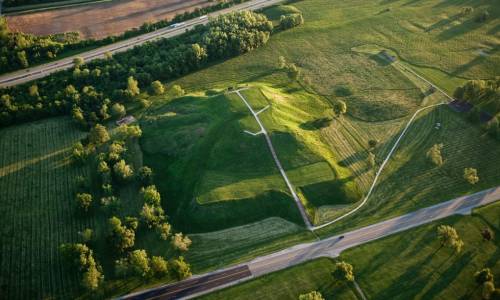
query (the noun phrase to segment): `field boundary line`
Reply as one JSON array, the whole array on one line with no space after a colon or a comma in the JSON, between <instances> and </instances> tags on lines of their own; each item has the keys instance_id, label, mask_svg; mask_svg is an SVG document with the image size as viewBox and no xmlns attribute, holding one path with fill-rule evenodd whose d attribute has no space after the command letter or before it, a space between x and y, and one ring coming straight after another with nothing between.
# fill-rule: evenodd
<instances>
[{"instance_id":1,"label":"field boundary line","mask_svg":"<svg viewBox=\"0 0 500 300\"><path fill-rule=\"evenodd\" d=\"M354 213L364 206L367 202L373 191L378 181L380 175L383 170L394 152L399 145L400 142L417 116L420 112L430 108L446 104L446 102L442 102L440 103L434 104L421 108L416 111L408 122L396 141L385 159L382 163L377 172L370 188L367 194L361 203L356 207L352 210L341 216L335 219L324 224L312 227L311 230L317 230L325 227L337 222Z\"/></svg>"},{"instance_id":2,"label":"field boundary line","mask_svg":"<svg viewBox=\"0 0 500 300\"><path fill-rule=\"evenodd\" d=\"M304 207L297 194L296 193L292 184L288 178L280 162L267 131L259 118L257 113L253 109L244 97L244 96L239 92L246 89L240 89L233 92L237 94L243 101L254 117L261 129L261 132L264 136L274 160L279 170L299 209L299 211L308 230L310 230L313 228L308 218Z\"/></svg>"}]
</instances>

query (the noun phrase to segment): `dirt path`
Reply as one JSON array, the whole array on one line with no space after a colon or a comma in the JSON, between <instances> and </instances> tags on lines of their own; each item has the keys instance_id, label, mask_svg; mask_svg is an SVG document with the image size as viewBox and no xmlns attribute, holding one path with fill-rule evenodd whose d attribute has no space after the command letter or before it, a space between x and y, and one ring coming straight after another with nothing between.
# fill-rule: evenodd
<instances>
[{"instance_id":1,"label":"dirt path","mask_svg":"<svg viewBox=\"0 0 500 300\"><path fill-rule=\"evenodd\" d=\"M254 117L261 129L260 133L264 135L267 143L272 155L275 162L282 176L294 199L306 226L309 229L313 228L308 218L304 207L302 203L296 193L293 186L287 176L279 160L270 138L267 132L258 115L266 109L263 109L256 113L241 93L240 92L243 89L235 91L235 92L244 102Z\"/></svg>"},{"instance_id":2,"label":"dirt path","mask_svg":"<svg viewBox=\"0 0 500 300\"><path fill-rule=\"evenodd\" d=\"M8 23L11 30L41 35L51 34L72 31L80 32L82 38L103 38L112 35L116 35L134 27L138 27L147 21L156 21L168 18L172 18L177 14L187 11L192 11L198 7L204 7L212 4L207 0L118 0L116 1L92 4L58 9L11 16L7 17Z\"/></svg>"}]
</instances>

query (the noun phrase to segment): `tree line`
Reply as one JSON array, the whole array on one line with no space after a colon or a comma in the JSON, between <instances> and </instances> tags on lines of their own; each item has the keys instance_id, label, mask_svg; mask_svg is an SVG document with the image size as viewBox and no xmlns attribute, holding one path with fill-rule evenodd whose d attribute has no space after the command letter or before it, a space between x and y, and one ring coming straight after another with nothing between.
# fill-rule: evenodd
<instances>
[{"instance_id":1,"label":"tree line","mask_svg":"<svg viewBox=\"0 0 500 300\"><path fill-rule=\"evenodd\" d=\"M35 120L51 116L72 114L75 119L85 127L90 127L108 118L110 114L110 108L116 103L125 103L131 101L141 101L138 97L142 90L154 91L153 82L171 80L187 73L201 68L214 61L229 58L255 49L267 43L273 29L272 23L263 15L247 11L224 15L212 20L205 26L200 26L178 37L150 42L128 51L124 52L85 64L82 60L75 60L75 69L59 72L34 82L0 90L0 126Z\"/></svg>"},{"instance_id":2,"label":"tree line","mask_svg":"<svg viewBox=\"0 0 500 300\"><path fill-rule=\"evenodd\" d=\"M0 49L0 74L6 73L49 61L54 59L70 51L79 50L90 47L96 47L110 44L169 26L173 24L204 15L208 13L230 7L234 5L242 3L249 0L231 0L229 1L222 1L208 7L198 8L191 12L186 12L177 15L171 20L166 19L155 22L146 22L139 27L130 29L119 35L107 37L99 40L91 39L81 40L78 32L69 32L61 34L42 36L38 36L17 32L11 32L8 28L7 21L4 17L0 17L0 44L3 45ZM3 3L8 6L8 0ZM11 0L12 3L19 0Z\"/></svg>"}]
</instances>

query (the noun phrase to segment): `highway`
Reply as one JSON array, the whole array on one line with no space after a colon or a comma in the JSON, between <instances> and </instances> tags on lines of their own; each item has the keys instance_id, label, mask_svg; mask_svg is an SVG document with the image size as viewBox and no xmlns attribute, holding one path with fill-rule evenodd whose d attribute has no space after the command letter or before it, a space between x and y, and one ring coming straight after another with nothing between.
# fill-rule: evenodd
<instances>
[{"instance_id":1,"label":"highway","mask_svg":"<svg viewBox=\"0 0 500 300\"><path fill-rule=\"evenodd\" d=\"M116 53L128 50L134 47L156 39L169 38L179 35L199 25L208 23L209 18L236 11L251 10L256 10L279 3L284 0L252 0L247 2L233 6L229 8L213 12L207 15L207 17L201 17L178 23L178 26L170 26L132 38L115 43L92 50L49 63L21 70L0 76L0 87L6 87L20 84L44 77L52 73L73 67L73 61L75 57L82 57L86 62L100 58L104 58L106 53Z\"/></svg>"},{"instance_id":2,"label":"highway","mask_svg":"<svg viewBox=\"0 0 500 300\"><path fill-rule=\"evenodd\" d=\"M500 199L500 186L470 195L464 196L378 223L342 234L343 238L339 235L318 241L294 246L272 254L259 257L240 265L197 276L187 280L142 291L124 296L119 299L190 299L231 285L321 257L336 257L344 250L360 245L412 228L454 215L460 214L464 215L470 214L473 208L492 203Z\"/></svg>"}]
</instances>

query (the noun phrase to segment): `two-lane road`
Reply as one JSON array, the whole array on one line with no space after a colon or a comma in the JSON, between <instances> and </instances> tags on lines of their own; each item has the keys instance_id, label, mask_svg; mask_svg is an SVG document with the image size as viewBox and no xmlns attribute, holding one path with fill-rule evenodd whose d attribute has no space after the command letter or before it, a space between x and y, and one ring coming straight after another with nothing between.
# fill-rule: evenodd
<instances>
[{"instance_id":1,"label":"two-lane road","mask_svg":"<svg viewBox=\"0 0 500 300\"><path fill-rule=\"evenodd\" d=\"M198 276L194 278L176 283L162 286L122 297L121 299L187 299L266 274L321 257L336 257L344 250L415 227L457 214L469 214L473 208L492 203L500 199L500 187L495 187L475 194L464 196L375 224L345 233L342 238L335 236L315 242L299 245L268 255L260 257L241 265Z\"/></svg>"},{"instance_id":2,"label":"two-lane road","mask_svg":"<svg viewBox=\"0 0 500 300\"><path fill-rule=\"evenodd\" d=\"M21 70L0 76L0 88L17 85L47 76L51 73L67 69L73 67L73 61L75 57L82 57L86 62L100 58L104 58L106 53L116 53L125 51L147 42L162 38L170 38L182 34L198 25L207 24L210 18L236 11L251 10L256 10L279 3L284 0L252 0L247 2L233 6L229 8L213 12L206 17L195 18L178 24L178 26L173 26L167 27L129 39L115 43L73 56L49 63L26 69Z\"/></svg>"}]
</instances>

